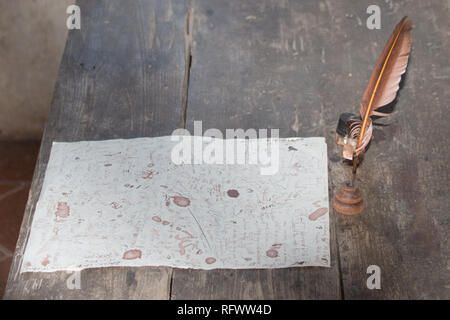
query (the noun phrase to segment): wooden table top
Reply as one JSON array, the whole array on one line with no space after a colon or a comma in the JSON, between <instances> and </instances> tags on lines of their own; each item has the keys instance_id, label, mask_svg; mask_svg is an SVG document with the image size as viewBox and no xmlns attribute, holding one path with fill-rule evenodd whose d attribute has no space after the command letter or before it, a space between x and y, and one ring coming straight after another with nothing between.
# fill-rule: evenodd
<instances>
[{"instance_id":1,"label":"wooden table top","mask_svg":"<svg viewBox=\"0 0 450 320\"><path fill-rule=\"evenodd\" d=\"M70 30L63 56L26 210L5 295L7 299L365 299L448 299L450 295L450 262L448 212L450 150L449 145L450 27L448 1L399 0L394 3L379 0L363 1L293 1L149 0L124 2L116 0L102 1L78 0L81 11L81 30ZM81 289L69 290L66 280L72 275L65 272L19 274L20 266L53 141L96 140L170 135L175 128L182 127L192 130L194 120L203 120L203 130L210 128L280 128L280 136L325 136L328 142L330 199L343 181L349 176L350 168L341 162L339 149L334 142L334 133L339 113L359 111L359 103L379 55L395 25L405 14L414 22L412 51L407 73L393 114L382 122L390 125L374 127L374 138L358 173L366 208L361 215L349 217L330 211L331 268L308 267L267 270L188 270L163 267L128 267L88 269L81 272ZM366 26L368 4L378 4L381 9L381 30L369 30ZM366 285L367 267L375 264L381 268L381 290L369 290Z\"/></svg>"}]
</instances>

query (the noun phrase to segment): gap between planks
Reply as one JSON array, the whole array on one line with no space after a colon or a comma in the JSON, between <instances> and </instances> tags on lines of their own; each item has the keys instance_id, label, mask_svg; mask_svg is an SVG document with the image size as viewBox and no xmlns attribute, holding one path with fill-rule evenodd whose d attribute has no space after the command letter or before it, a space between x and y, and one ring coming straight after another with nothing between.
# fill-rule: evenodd
<instances>
[{"instance_id":1,"label":"gap between planks","mask_svg":"<svg viewBox=\"0 0 450 320\"><path fill-rule=\"evenodd\" d=\"M178 127L186 129L186 119L188 100L189 84L190 76L192 61L192 33L193 17L193 13L191 7L191 0L188 0L187 5L186 21L186 25L184 41L185 45L185 71L182 90L182 103L181 110L180 119Z\"/></svg>"}]
</instances>

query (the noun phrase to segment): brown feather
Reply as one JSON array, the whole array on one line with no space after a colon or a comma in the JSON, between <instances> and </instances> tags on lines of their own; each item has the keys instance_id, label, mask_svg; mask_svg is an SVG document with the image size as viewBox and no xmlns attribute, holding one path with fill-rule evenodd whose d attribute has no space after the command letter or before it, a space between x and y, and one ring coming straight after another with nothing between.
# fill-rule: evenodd
<instances>
[{"instance_id":1,"label":"brown feather","mask_svg":"<svg viewBox=\"0 0 450 320\"><path fill-rule=\"evenodd\" d=\"M412 22L405 16L396 26L383 51L372 74L360 105L360 111L362 120L356 152L356 158L354 162L354 171L355 173L358 160L358 156L363 152L371 137L372 133L372 123L370 116L385 116L389 115L375 110L386 105L395 100L402 74L406 71L411 45L411 38Z\"/></svg>"}]
</instances>

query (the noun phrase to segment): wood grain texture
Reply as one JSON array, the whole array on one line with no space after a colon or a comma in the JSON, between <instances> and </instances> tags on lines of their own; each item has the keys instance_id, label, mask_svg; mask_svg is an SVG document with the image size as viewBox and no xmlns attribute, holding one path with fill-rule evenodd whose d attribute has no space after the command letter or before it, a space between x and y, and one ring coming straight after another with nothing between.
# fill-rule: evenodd
<instances>
[{"instance_id":1,"label":"wood grain texture","mask_svg":"<svg viewBox=\"0 0 450 320\"><path fill-rule=\"evenodd\" d=\"M365 210L361 215L352 217L338 216L337 225L345 299L450 299L450 272L448 267L450 258L448 209L449 179L448 159L450 158L449 139L450 130L448 125L440 125L449 122L448 105L450 98L450 69L447 56L450 51L449 32L449 9L445 0L426 3L419 1L397 1L390 6L381 1L375 1L382 9L382 29L374 32L361 27L358 32L349 32L353 50L353 75L358 74L358 82L353 78L340 83L340 87L347 86L358 89L352 95L357 102L370 77L370 73L391 30L402 16L407 15L413 22L411 55L406 75L392 114L388 119L380 119L374 122L388 124L388 126L375 126L373 140L358 170L359 184L365 203ZM381 290L368 290L366 286L368 276L366 272L368 265L378 265L381 270ZM330 168L334 192L350 175L349 168L338 163ZM336 6L334 13L338 15L347 13L348 8ZM362 13L366 6L358 2L354 9ZM339 154L334 147L330 157ZM348 105L343 111L351 111Z\"/></svg>"},{"instance_id":2,"label":"wood grain texture","mask_svg":"<svg viewBox=\"0 0 450 320\"><path fill-rule=\"evenodd\" d=\"M85 299L114 298L169 299L171 268L111 268L82 270L81 275L81 290L69 290L65 282L72 275L64 272L18 274L35 207L43 181L52 141L76 141L168 135L178 126L181 114L185 73L184 38L187 7L184 1L127 1L125 6L124 1L96 1L84 0L77 3L80 7L82 21L81 30L70 30L55 90L54 97L42 142L40 153L15 255L5 295L7 299L79 298Z\"/></svg>"},{"instance_id":3,"label":"wood grain texture","mask_svg":"<svg viewBox=\"0 0 450 320\"><path fill-rule=\"evenodd\" d=\"M450 156L448 103L450 99L449 34L449 9L445 0L426 2L418 0L372 1L246 1L192 0L187 24L188 3L183 1L129 1L125 7L122 1L80 1L83 19L81 31L70 31L20 236L5 298L138 298L211 299L215 298L318 299L450 299L450 260L448 206L449 180L448 160ZM330 212L332 268L296 268L272 270L221 270L205 271L162 268L112 268L84 270L81 274L81 290L67 290L66 281L70 273L18 274L34 209L41 188L52 140L71 141L165 135L184 122L184 106L187 102L186 127L192 131L194 120L203 120L203 129L262 128L280 128L280 136L326 136L328 145L330 198L350 175L351 168L341 163L341 151L334 143L335 126L340 113L359 110L359 103L379 55L396 22L407 14L414 24L412 49L407 73L393 113L390 118L376 121L389 125L374 127L374 138L358 171L366 208L362 214L349 217ZM382 11L381 30L366 29L366 10L369 4L379 5ZM369 290L366 286L368 265L378 265L381 269L381 290ZM189 54L192 54L192 68L189 72Z\"/></svg>"},{"instance_id":4,"label":"wood grain texture","mask_svg":"<svg viewBox=\"0 0 450 320\"><path fill-rule=\"evenodd\" d=\"M277 1L224 1L216 0L200 1L194 0L191 6L192 40L192 63L190 75L186 127L193 133L193 120L203 120L203 129L217 128L225 133L225 129L242 128L280 128L280 136L325 136L325 126L319 124L324 120L320 94L321 87L326 85L321 76L327 69L321 61L321 41L328 38L330 22L325 23L330 17L327 12L321 13L316 2L284 2L285 6ZM331 214L331 268L295 268L268 270L217 270L209 271L174 269L172 284L172 299L340 299L340 292L334 218ZM330 124L335 122L330 116ZM314 76L315 71L321 72Z\"/></svg>"},{"instance_id":5,"label":"wood grain texture","mask_svg":"<svg viewBox=\"0 0 450 320\"><path fill-rule=\"evenodd\" d=\"M404 15L408 15L416 25L413 35L413 49L408 72L392 119L380 121L390 125L375 128L374 139L360 170L361 190L365 196L366 209L360 216L350 217L331 214L331 240L336 230L338 252L332 242L332 268L328 270L312 270L302 269L243 271L215 271L211 272L175 270L173 276L172 297L176 299L188 297L198 299L225 298L303 298L396 299L449 298L448 200L448 169L445 162L449 157L448 126L435 123L448 123L448 111L450 70L446 58L449 52L448 9L445 0L426 4L418 1L383 2L319 1L268 1L229 3L218 1L193 1L192 59L186 127L192 129L193 120L203 120L203 128L279 128L281 136L326 136L329 149L330 197L350 174L351 168L340 163L340 151L332 140L339 113L358 110L358 103L379 55L396 22ZM378 4L382 10L382 30L369 30L366 26L368 4ZM381 267L381 290L369 290L366 285L367 267L374 264ZM338 258L340 262L342 288L339 287Z\"/></svg>"}]
</instances>

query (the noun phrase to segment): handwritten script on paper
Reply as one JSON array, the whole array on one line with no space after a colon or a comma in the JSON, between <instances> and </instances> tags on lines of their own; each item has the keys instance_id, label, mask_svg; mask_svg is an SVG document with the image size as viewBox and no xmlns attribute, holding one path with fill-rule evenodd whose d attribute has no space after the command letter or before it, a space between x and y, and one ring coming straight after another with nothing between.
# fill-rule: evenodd
<instances>
[{"instance_id":1,"label":"handwritten script on paper","mask_svg":"<svg viewBox=\"0 0 450 320\"><path fill-rule=\"evenodd\" d=\"M29 237L24 255L21 272L44 272L113 266L165 266L201 269L230 268L277 268L297 266L330 266L328 199L327 154L324 138L291 138L279 140L279 169L275 175L260 175L259 165L174 164L171 160L171 151L175 144L170 137L62 143L56 141L53 145L39 200L36 207ZM205 139L200 136L191 139Z\"/></svg>"}]
</instances>

